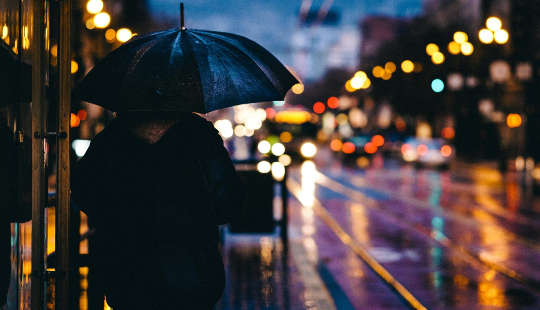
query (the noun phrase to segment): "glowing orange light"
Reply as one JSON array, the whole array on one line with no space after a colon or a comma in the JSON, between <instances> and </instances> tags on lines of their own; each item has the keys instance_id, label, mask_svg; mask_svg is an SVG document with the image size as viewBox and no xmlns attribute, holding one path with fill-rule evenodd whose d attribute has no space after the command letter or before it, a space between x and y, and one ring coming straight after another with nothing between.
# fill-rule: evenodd
<instances>
[{"instance_id":1,"label":"glowing orange light","mask_svg":"<svg viewBox=\"0 0 540 310\"><path fill-rule=\"evenodd\" d=\"M417 146L417 151L418 155L422 156L426 154L428 150L428 148L425 144L421 144Z\"/></svg>"},{"instance_id":2,"label":"glowing orange light","mask_svg":"<svg viewBox=\"0 0 540 310\"><path fill-rule=\"evenodd\" d=\"M380 135L376 135L372 137L372 143L377 147L383 146L385 141L383 136Z\"/></svg>"},{"instance_id":3,"label":"glowing orange light","mask_svg":"<svg viewBox=\"0 0 540 310\"><path fill-rule=\"evenodd\" d=\"M345 142L344 144L343 142L342 149L343 153L348 154L350 154L354 152L356 148L354 144L351 142Z\"/></svg>"},{"instance_id":4,"label":"glowing orange light","mask_svg":"<svg viewBox=\"0 0 540 310\"><path fill-rule=\"evenodd\" d=\"M441 134L443 138L448 139L453 139L455 136L455 132L453 128L451 127L444 127L442 130Z\"/></svg>"},{"instance_id":5,"label":"glowing orange light","mask_svg":"<svg viewBox=\"0 0 540 310\"><path fill-rule=\"evenodd\" d=\"M76 114L72 113L71 112L70 119L70 125L73 129L73 127L78 127L80 124L80 119Z\"/></svg>"},{"instance_id":6,"label":"glowing orange light","mask_svg":"<svg viewBox=\"0 0 540 310\"><path fill-rule=\"evenodd\" d=\"M395 122L395 126L398 131L404 131L406 128L406 123L402 118L398 118Z\"/></svg>"},{"instance_id":7,"label":"glowing orange light","mask_svg":"<svg viewBox=\"0 0 540 310\"><path fill-rule=\"evenodd\" d=\"M77 114L77 115L81 121L82 121L86 120L87 116L87 112L84 110L79 110Z\"/></svg>"},{"instance_id":8,"label":"glowing orange light","mask_svg":"<svg viewBox=\"0 0 540 310\"><path fill-rule=\"evenodd\" d=\"M326 109L324 103L320 102L316 102L313 106L313 111L318 114L322 114L325 110Z\"/></svg>"},{"instance_id":9,"label":"glowing orange light","mask_svg":"<svg viewBox=\"0 0 540 310\"><path fill-rule=\"evenodd\" d=\"M442 156L445 157L449 157L452 153L452 148L448 145L444 145L442 146L440 151Z\"/></svg>"},{"instance_id":10,"label":"glowing orange light","mask_svg":"<svg viewBox=\"0 0 540 310\"><path fill-rule=\"evenodd\" d=\"M516 128L521 126L522 122L522 118L519 114L515 113L511 113L509 114L508 115L506 121L508 127L511 128Z\"/></svg>"},{"instance_id":11,"label":"glowing orange light","mask_svg":"<svg viewBox=\"0 0 540 310\"><path fill-rule=\"evenodd\" d=\"M336 97L330 97L329 99L328 97L327 103L328 107L332 109L335 109L339 107L339 99Z\"/></svg>"},{"instance_id":12,"label":"glowing orange light","mask_svg":"<svg viewBox=\"0 0 540 310\"><path fill-rule=\"evenodd\" d=\"M372 154L376 153L378 148L377 147L373 142L369 142L364 145L364 151L368 154Z\"/></svg>"},{"instance_id":13,"label":"glowing orange light","mask_svg":"<svg viewBox=\"0 0 540 310\"><path fill-rule=\"evenodd\" d=\"M336 152L341 150L343 145L341 141L342 140L337 139L333 139L332 141L331 139L330 146L331 150L336 151Z\"/></svg>"}]
</instances>

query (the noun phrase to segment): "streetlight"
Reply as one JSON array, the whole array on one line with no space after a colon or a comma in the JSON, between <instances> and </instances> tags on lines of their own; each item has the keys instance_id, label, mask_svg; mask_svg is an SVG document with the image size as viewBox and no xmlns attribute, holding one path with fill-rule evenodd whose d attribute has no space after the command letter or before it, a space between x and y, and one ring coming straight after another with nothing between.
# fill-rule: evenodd
<instances>
[{"instance_id":1,"label":"streetlight","mask_svg":"<svg viewBox=\"0 0 540 310\"><path fill-rule=\"evenodd\" d=\"M105 12L102 12L94 16L93 21L95 27L102 29L107 27L110 24L111 18L109 14Z\"/></svg>"},{"instance_id":2,"label":"streetlight","mask_svg":"<svg viewBox=\"0 0 540 310\"><path fill-rule=\"evenodd\" d=\"M486 28L479 30L479 40L484 44L490 44L492 43L494 39L494 35L493 32L488 29L484 29Z\"/></svg>"},{"instance_id":3,"label":"streetlight","mask_svg":"<svg viewBox=\"0 0 540 310\"><path fill-rule=\"evenodd\" d=\"M489 17L486 21L486 27L490 30L494 32L502 28L502 22L500 18L492 16L493 17Z\"/></svg>"},{"instance_id":4,"label":"streetlight","mask_svg":"<svg viewBox=\"0 0 540 310\"><path fill-rule=\"evenodd\" d=\"M102 10L104 6L103 2L100 0L89 0L87 3L86 8L89 14L96 14L102 11Z\"/></svg>"},{"instance_id":5,"label":"streetlight","mask_svg":"<svg viewBox=\"0 0 540 310\"><path fill-rule=\"evenodd\" d=\"M491 16L486 21L486 25L487 29L485 28L481 29L478 34L480 41L485 44L491 44L494 40L498 44L506 44L509 40L509 35L508 31L502 28L502 22L500 18Z\"/></svg>"},{"instance_id":6,"label":"streetlight","mask_svg":"<svg viewBox=\"0 0 540 310\"><path fill-rule=\"evenodd\" d=\"M128 41L132 38L133 35L131 30L127 28L120 28L116 33L116 37L118 41L124 43Z\"/></svg>"},{"instance_id":7,"label":"streetlight","mask_svg":"<svg viewBox=\"0 0 540 310\"><path fill-rule=\"evenodd\" d=\"M503 44L507 43L509 39L509 35L507 31L503 29L498 29L500 30L495 31L494 36L495 42L499 44Z\"/></svg>"}]
</instances>

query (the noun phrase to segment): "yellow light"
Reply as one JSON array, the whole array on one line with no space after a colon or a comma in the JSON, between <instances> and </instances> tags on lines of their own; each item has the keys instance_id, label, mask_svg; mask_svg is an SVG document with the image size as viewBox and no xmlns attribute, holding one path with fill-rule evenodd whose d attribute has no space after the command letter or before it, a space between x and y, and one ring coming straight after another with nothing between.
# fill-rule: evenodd
<instances>
[{"instance_id":1,"label":"yellow light","mask_svg":"<svg viewBox=\"0 0 540 310\"><path fill-rule=\"evenodd\" d=\"M380 66L375 66L372 70L372 72L373 76L377 78L381 78L383 76L385 69Z\"/></svg>"},{"instance_id":2,"label":"yellow light","mask_svg":"<svg viewBox=\"0 0 540 310\"><path fill-rule=\"evenodd\" d=\"M364 168L368 167L370 162L368 158L361 156L363 157L359 157L356 162L359 168Z\"/></svg>"},{"instance_id":3,"label":"yellow light","mask_svg":"<svg viewBox=\"0 0 540 310\"><path fill-rule=\"evenodd\" d=\"M111 18L109 14L105 12L102 12L94 16L93 21L95 27L102 29L107 27L110 24Z\"/></svg>"},{"instance_id":4,"label":"yellow light","mask_svg":"<svg viewBox=\"0 0 540 310\"><path fill-rule=\"evenodd\" d=\"M306 158L312 158L316 155L317 151L317 147L311 142L304 142L306 143L302 144L300 151L303 157L304 156Z\"/></svg>"},{"instance_id":5,"label":"yellow light","mask_svg":"<svg viewBox=\"0 0 540 310\"><path fill-rule=\"evenodd\" d=\"M391 79L392 75L393 74L389 71L386 71L386 69L382 77L383 80L387 80Z\"/></svg>"},{"instance_id":6,"label":"yellow light","mask_svg":"<svg viewBox=\"0 0 540 310\"><path fill-rule=\"evenodd\" d=\"M52 46L50 50L50 52L53 57L57 57L58 50L58 46L56 44Z\"/></svg>"},{"instance_id":7,"label":"yellow light","mask_svg":"<svg viewBox=\"0 0 540 310\"><path fill-rule=\"evenodd\" d=\"M108 42L113 42L115 40L116 36L116 31L114 29L110 28L108 29L107 29L105 33L105 37Z\"/></svg>"},{"instance_id":8,"label":"yellow light","mask_svg":"<svg viewBox=\"0 0 540 310\"><path fill-rule=\"evenodd\" d=\"M266 173L270 172L271 168L271 164L267 161L262 161L257 164L257 170L261 173Z\"/></svg>"},{"instance_id":9,"label":"yellow light","mask_svg":"<svg viewBox=\"0 0 540 310\"><path fill-rule=\"evenodd\" d=\"M433 43L429 43L426 47L426 53L430 56L431 56L437 52L439 52L439 46Z\"/></svg>"},{"instance_id":10,"label":"yellow light","mask_svg":"<svg viewBox=\"0 0 540 310\"><path fill-rule=\"evenodd\" d=\"M385 70L391 72L389 73L394 73L396 71L397 67L395 63L390 61L385 64Z\"/></svg>"},{"instance_id":11,"label":"yellow light","mask_svg":"<svg viewBox=\"0 0 540 310\"><path fill-rule=\"evenodd\" d=\"M361 88L362 89L368 89L371 85L371 80L368 78L367 78Z\"/></svg>"},{"instance_id":12,"label":"yellow light","mask_svg":"<svg viewBox=\"0 0 540 310\"><path fill-rule=\"evenodd\" d=\"M133 35L131 30L127 28L120 28L116 33L116 37L118 41L123 43L129 41L132 37Z\"/></svg>"},{"instance_id":13,"label":"yellow light","mask_svg":"<svg viewBox=\"0 0 540 310\"><path fill-rule=\"evenodd\" d=\"M362 76L356 75L350 80L350 85L356 90L361 88L364 83L366 79L367 78Z\"/></svg>"},{"instance_id":14,"label":"yellow light","mask_svg":"<svg viewBox=\"0 0 540 310\"><path fill-rule=\"evenodd\" d=\"M280 134L280 140L284 143L289 143L292 139L292 134L290 132L286 131L285 131Z\"/></svg>"},{"instance_id":15,"label":"yellow light","mask_svg":"<svg viewBox=\"0 0 540 310\"><path fill-rule=\"evenodd\" d=\"M433 54L431 58L433 63L438 65L443 63L445 60L445 56L441 52L437 52Z\"/></svg>"},{"instance_id":16,"label":"yellow light","mask_svg":"<svg viewBox=\"0 0 540 310\"><path fill-rule=\"evenodd\" d=\"M479 38L480 41L485 44L490 44L492 43L494 39L494 35L492 31L489 30L484 28L485 29L481 29L478 34Z\"/></svg>"},{"instance_id":17,"label":"yellow light","mask_svg":"<svg viewBox=\"0 0 540 310\"><path fill-rule=\"evenodd\" d=\"M279 181L283 180L283 179L285 175L285 166L280 162L274 162L271 164L271 168L272 176L273 176L275 180Z\"/></svg>"},{"instance_id":18,"label":"yellow light","mask_svg":"<svg viewBox=\"0 0 540 310\"><path fill-rule=\"evenodd\" d=\"M4 25L2 28L2 39L6 39L8 37L9 33L9 29L7 25Z\"/></svg>"},{"instance_id":19,"label":"yellow light","mask_svg":"<svg viewBox=\"0 0 540 310\"><path fill-rule=\"evenodd\" d=\"M284 166L288 166L292 163L292 159L289 155L285 154L279 156L278 161L284 165Z\"/></svg>"},{"instance_id":20,"label":"yellow light","mask_svg":"<svg viewBox=\"0 0 540 310\"><path fill-rule=\"evenodd\" d=\"M85 24L87 29L91 30L96 28L96 26L94 22L94 18L89 18L86 22Z\"/></svg>"},{"instance_id":21,"label":"yellow light","mask_svg":"<svg viewBox=\"0 0 540 310\"><path fill-rule=\"evenodd\" d=\"M89 0L87 3L86 8L89 14L96 14L102 11L104 5L102 1L100 0Z\"/></svg>"},{"instance_id":22,"label":"yellow light","mask_svg":"<svg viewBox=\"0 0 540 310\"><path fill-rule=\"evenodd\" d=\"M474 51L474 47L470 42L466 42L461 45L461 51L463 54L464 55L468 56L472 54Z\"/></svg>"},{"instance_id":23,"label":"yellow light","mask_svg":"<svg viewBox=\"0 0 540 310\"><path fill-rule=\"evenodd\" d=\"M74 74L78 72L79 68L79 66L77 62L73 60L71 62L71 73Z\"/></svg>"},{"instance_id":24,"label":"yellow light","mask_svg":"<svg viewBox=\"0 0 540 310\"><path fill-rule=\"evenodd\" d=\"M358 77L362 79L363 79L367 78L367 74L364 71L360 70L361 71L357 71L354 75L354 77Z\"/></svg>"},{"instance_id":25,"label":"yellow light","mask_svg":"<svg viewBox=\"0 0 540 310\"><path fill-rule=\"evenodd\" d=\"M279 123L300 124L302 124L311 120L311 113L310 113L306 111L296 111L292 110L294 111L281 111L277 113L276 114L274 118L275 121Z\"/></svg>"},{"instance_id":26,"label":"yellow light","mask_svg":"<svg viewBox=\"0 0 540 310\"><path fill-rule=\"evenodd\" d=\"M511 113L507 115L506 122L508 127L511 128L516 128L521 126L522 122L522 118L519 114L515 113Z\"/></svg>"},{"instance_id":27,"label":"yellow light","mask_svg":"<svg viewBox=\"0 0 540 310\"><path fill-rule=\"evenodd\" d=\"M500 44L504 44L508 42L509 38L509 35L507 31L503 29L498 29L500 30L495 31L494 35L494 39L496 43Z\"/></svg>"},{"instance_id":28,"label":"yellow light","mask_svg":"<svg viewBox=\"0 0 540 310\"><path fill-rule=\"evenodd\" d=\"M285 146L281 143L278 142L273 145L272 144L271 150L273 155L278 156L280 156L284 154L285 152Z\"/></svg>"},{"instance_id":29,"label":"yellow light","mask_svg":"<svg viewBox=\"0 0 540 310\"><path fill-rule=\"evenodd\" d=\"M352 92L351 93L356 91L356 90L351 84L351 80L348 80L345 85L345 88L348 92Z\"/></svg>"},{"instance_id":30,"label":"yellow light","mask_svg":"<svg viewBox=\"0 0 540 310\"><path fill-rule=\"evenodd\" d=\"M303 93L304 91L304 85L301 83L295 83L297 84L293 85L291 89L293 93L299 95Z\"/></svg>"},{"instance_id":31,"label":"yellow light","mask_svg":"<svg viewBox=\"0 0 540 310\"><path fill-rule=\"evenodd\" d=\"M494 32L502 28L502 22L500 18L496 17L489 17L486 21L486 27L490 30Z\"/></svg>"},{"instance_id":32,"label":"yellow light","mask_svg":"<svg viewBox=\"0 0 540 310\"><path fill-rule=\"evenodd\" d=\"M468 36L465 32L461 31L456 31L453 36L454 40L455 41L460 44L462 44L468 41Z\"/></svg>"},{"instance_id":33,"label":"yellow light","mask_svg":"<svg viewBox=\"0 0 540 310\"><path fill-rule=\"evenodd\" d=\"M460 53L461 49L461 45L455 41L453 41L448 44L448 50L450 54L456 55Z\"/></svg>"},{"instance_id":34,"label":"yellow light","mask_svg":"<svg viewBox=\"0 0 540 310\"><path fill-rule=\"evenodd\" d=\"M404 60L401 64L401 68L403 72L408 73L410 73L414 71L414 63L410 60Z\"/></svg>"}]
</instances>

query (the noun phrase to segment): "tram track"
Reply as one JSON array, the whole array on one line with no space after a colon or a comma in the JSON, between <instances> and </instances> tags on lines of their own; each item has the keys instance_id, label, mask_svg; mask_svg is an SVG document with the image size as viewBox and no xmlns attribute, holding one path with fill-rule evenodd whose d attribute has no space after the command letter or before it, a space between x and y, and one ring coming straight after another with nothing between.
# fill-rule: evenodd
<instances>
[{"instance_id":1,"label":"tram track","mask_svg":"<svg viewBox=\"0 0 540 310\"><path fill-rule=\"evenodd\" d=\"M461 257L476 268L483 267L494 270L498 273L529 288L537 294L540 294L540 281L525 275L502 264L493 261L469 249L459 245L443 234L439 232L437 234L433 234L431 229L419 224L410 222L390 211L377 205L372 198L367 197L362 193L355 189L350 188L330 178L317 171L315 182L321 186L325 187L337 193L350 197L352 201L384 215L385 219L389 220L403 228L416 232L418 234L462 255Z\"/></svg>"},{"instance_id":2,"label":"tram track","mask_svg":"<svg viewBox=\"0 0 540 310\"><path fill-rule=\"evenodd\" d=\"M370 269L374 271L376 275L384 281L392 290L396 292L399 296L411 309L420 310L427 310L428 308L421 303L417 298L386 269L356 240L344 230L341 226L321 203L315 196L311 207L316 215L320 217L323 222L329 227L340 240L344 244L350 248L363 262L367 264ZM294 181L290 178L287 182L287 186L292 194L301 202L301 187L298 182ZM303 203L302 207L306 207Z\"/></svg>"}]
</instances>

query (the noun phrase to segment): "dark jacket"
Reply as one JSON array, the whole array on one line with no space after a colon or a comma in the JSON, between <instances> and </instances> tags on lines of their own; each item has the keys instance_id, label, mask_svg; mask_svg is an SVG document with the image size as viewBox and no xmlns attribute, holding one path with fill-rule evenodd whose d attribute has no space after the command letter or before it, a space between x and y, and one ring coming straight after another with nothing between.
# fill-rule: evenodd
<instances>
[{"instance_id":1,"label":"dark jacket","mask_svg":"<svg viewBox=\"0 0 540 310\"><path fill-rule=\"evenodd\" d=\"M5 127L0 127L0 306L5 305L7 292L9 287L10 273L11 268L10 261L10 223L13 218L13 213L16 203L16 161L16 149L12 134L9 128Z\"/></svg>"},{"instance_id":2,"label":"dark jacket","mask_svg":"<svg viewBox=\"0 0 540 310\"><path fill-rule=\"evenodd\" d=\"M108 301L114 309L210 309L222 294L224 283L224 272L218 248L218 225L228 222L238 211L243 198L240 183L222 140L210 122L193 114L187 114L155 144L147 144L128 131L120 119L115 121L94 138L86 154L74 168L72 183L72 200L89 216L89 220L95 229L96 247L91 255L95 258L96 270L103 278Z\"/></svg>"}]
</instances>

